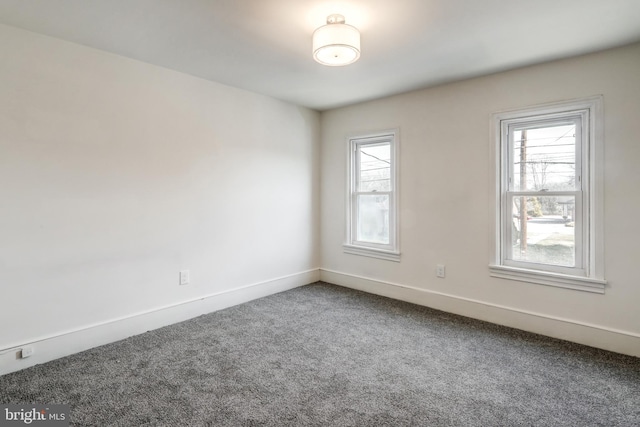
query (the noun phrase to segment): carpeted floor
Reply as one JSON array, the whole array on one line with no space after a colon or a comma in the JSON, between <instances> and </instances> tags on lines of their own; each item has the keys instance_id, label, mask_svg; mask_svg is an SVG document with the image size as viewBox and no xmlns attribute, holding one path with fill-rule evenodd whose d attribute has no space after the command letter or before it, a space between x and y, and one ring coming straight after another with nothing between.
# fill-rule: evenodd
<instances>
[{"instance_id":1,"label":"carpeted floor","mask_svg":"<svg viewBox=\"0 0 640 427\"><path fill-rule=\"evenodd\" d=\"M28 369L0 377L0 402L70 403L72 424L79 426L290 426L320 425L343 426L640 426L640 359L573 344L322 283L317 283L237 306Z\"/></svg>"}]
</instances>

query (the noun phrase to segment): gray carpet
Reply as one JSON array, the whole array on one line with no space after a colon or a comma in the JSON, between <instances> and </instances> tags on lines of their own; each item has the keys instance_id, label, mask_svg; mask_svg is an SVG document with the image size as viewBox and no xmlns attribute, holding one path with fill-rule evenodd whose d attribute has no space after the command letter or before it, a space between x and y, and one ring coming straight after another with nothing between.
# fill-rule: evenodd
<instances>
[{"instance_id":1,"label":"gray carpet","mask_svg":"<svg viewBox=\"0 0 640 427\"><path fill-rule=\"evenodd\" d=\"M73 426L258 426L297 426L314 425L341 426L640 426L640 359L589 348L322 283L317 283L237 306L18 372L0 377L0 402L70 403Z\"/></svg>"}]
</instances>

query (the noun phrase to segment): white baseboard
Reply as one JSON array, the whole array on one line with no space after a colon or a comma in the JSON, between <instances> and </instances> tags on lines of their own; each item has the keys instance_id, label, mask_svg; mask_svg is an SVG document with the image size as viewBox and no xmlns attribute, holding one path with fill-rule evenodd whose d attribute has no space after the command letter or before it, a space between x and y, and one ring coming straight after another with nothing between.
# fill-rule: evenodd
<instances>
[{"instance_id":1,"label":"white baseboard","mask_svg":"<svg viewBox=\"0 0 640 427\"><path fill-rule=\"evenodd\" d=\"M0 375L2 375L110 343L152 330L236 305L318 281L319 277L319 268L240 287L158 308L92 325L86 325L70 331L64 331L9 347L0 350ZM33 355L24 359L19 358L24 347L31 347L34 351Z\"/></svg>"},{"instance_id":2,"label":"white baseboard","mask_svg":"<svg viewBox=\"0 0 640 427\"><path fill-rule=\"evenodd\" d=\"M330 283L424 306L464 316L510 327L619 353L640 357L640 334L572 320L518 309L418 288L324 269L320 269L320 280Z\"/></svg>"}]
</instances>

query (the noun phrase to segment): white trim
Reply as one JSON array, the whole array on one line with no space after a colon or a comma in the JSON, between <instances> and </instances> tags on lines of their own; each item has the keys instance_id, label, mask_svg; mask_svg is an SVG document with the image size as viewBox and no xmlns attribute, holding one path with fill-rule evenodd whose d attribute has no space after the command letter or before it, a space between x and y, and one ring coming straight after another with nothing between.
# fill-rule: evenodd
<instances>
[{"instance_id":1,"label":"white trim","mask_svg":"<svg viewBox=\"0 0 640 427\"><path fill-rule=\"evenodd\" d=\"M551 103L499 112L491 115L491 145L490 154L494 172L490 176L490 211L493 215L490 230L490 238L492 249L490 260L490 276L558 287L604 293L606 282L604 272L603 192L604 182L604 141L603 95L584 98ZM577 249L582 251L575 259L583 264L574 269L551 266L545 269L521 268L526 263L512 262L505 262L504 246L508 244L508 233L504 231L501 218L507 218L506 207L506 175L502 169L507 163L508 154L502 140L504 136L504 123L515 120L524 122L529 121L552 120L563 116L570 112L581 113L586 142L581 148L582 187L586 198L582 201L586 211L581 217L588 222L581 227L582 234L577 236ZM577 209L579 197L576 202Z\"/></svg>"},{"instance_id":2,"label":"white trim","mask_svg":"<svg viewBox=\"0 0 640 427\"><path fill-rule=\"evenodd\" d=\"M605 280L595 279L579 276L574 276L543 271L534 271L529 269L514 267L503 265L489 265L491 277L495 277L540 284L597 293L604 294L607 282Z\"/></svg>"},{"instance_id":3,"label":"white trim","mask_svg":"<svg viewBox=\"0 0 640 427\"><path fill-rule=\"evenodd\" d=\"M359 246L344 244L343 247L343 252L349 254L364 256L387 260L391 261L400 262L400 253L398 252Z\"/></svg>"},{"instance_id":4,"label":"white trim","mask_svg":"<svg viewBox=\"0 0 640 427\"><path fill-rule=\"evenodd\" d=\"M591 270L589 276L601 279L605 279L604 250L604 169L605 159L604 148L605 144L604 137L604 99L601 95L593 98L590 122L589 136L596 142L588 144L588 154L583 156L583 161L591 166L589 170L588 184L590 189L589 194L591 198L589 205L589 218L596 218L596 221L591 220L587 226L592 240L588 260Z\"/></svg>"},{"instance_id":5,"label":"white trim","mask_svg":"<svg viewBox=\"0 0 640 427\"><path fill-rule=\"evenodd\" d=\"M628 331L522 309L420 288L327 269L320 269L320 280L337 285L416 304L476 319L556 338L624 354L640 357L640 333Z\"/></svg>"},{"instance_id":6,"label":"white trim","mask_svg":"<svg viewBox=\"0 0 640 427\"><path fill-rule=\"evenodd\" d=\"M26 338L23 342L4 345L0 351L0 376L29 367L120 340L155 329L166 326L263 297L319 281L319 268L304 271L222 291L117 318L43 336ZM27 359L18 359L17 354L24 346L31 346L35 350L33 355Z\"/></svg>"}]
</instances>

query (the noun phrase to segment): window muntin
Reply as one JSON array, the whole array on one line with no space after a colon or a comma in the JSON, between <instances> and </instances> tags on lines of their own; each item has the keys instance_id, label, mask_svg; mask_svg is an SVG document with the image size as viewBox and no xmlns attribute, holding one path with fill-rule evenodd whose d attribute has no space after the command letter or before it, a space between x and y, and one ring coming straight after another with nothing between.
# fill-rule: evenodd
<instances>
[{"instance_id":1,"label":"window muntin","mask_svg":"<svg viewBox=\"0 0 640 427\"><path fill-rule=\"evenodd\" d=\"M602 226L602 96L544 105L493 115L496 164L496 205L495 250L490 268L491 276L604 293Z\"/></svg>"},{"instance_id":2,"label":"window muntin","mask_svg":"<svg viewBox=\"0 0 640 427\"><path fill-rule=\"evenodd\" d=\"M386 133L349 139L349 173L350 179L349 190L347 242L345 246L345 252L384 258L397 261L398 249L397 229L396 148L396 131Z\"/></svg>"}]
</instances>

